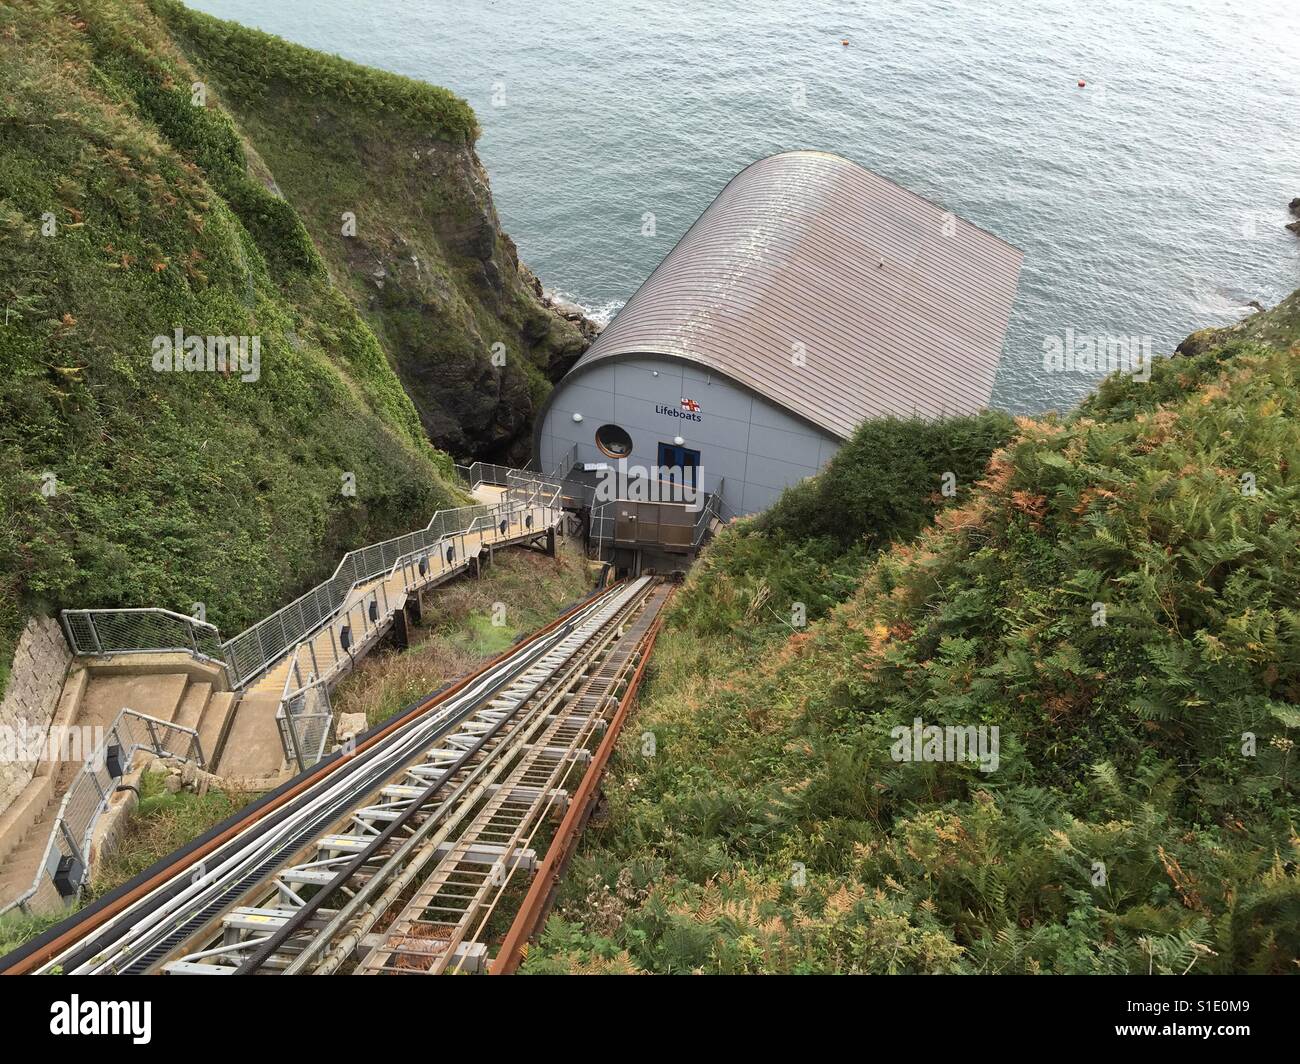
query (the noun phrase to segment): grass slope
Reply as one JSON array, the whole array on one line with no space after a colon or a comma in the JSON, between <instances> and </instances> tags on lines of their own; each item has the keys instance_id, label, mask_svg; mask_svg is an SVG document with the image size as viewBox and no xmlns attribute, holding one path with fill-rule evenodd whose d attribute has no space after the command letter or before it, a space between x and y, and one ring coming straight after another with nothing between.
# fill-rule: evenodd
<instances>
[{"instance_id":1,"label":"grass slope","mask_svg":"<svg viewBox=\"0 0 1300 1064\"><path fill-rule=\"evenodd\" d=\"M472 670L503 651L521 637L550 622L561 610L589 593L595 579L581 553L565 545L554 558L521 550L500 551L479 580L459 579L439 589L421 627L413 632L409 649L365 658L331 697L338 713L365 713L369 724L374 726L427 693Z\"/></svg>"},{"instance_id":2,"label":"grass slope","mask_svg":"<svg viewBox=\"0 0 1300 1064\"><path fill-rule=\"evenodd\" d=\"M37 0L0 9L0 497L0 661L10 661L13 637L26 613L66 606L160 605L184 610L204 601L210 618L229 635L333 568L342 550L409 529L458 496L448 485L449 459L429 446L414 409L374 335L348 298L335 287L296 210L264 185L239 127L212 100L195 107L190 86L199 78L148 6L132 0ZM180 327L188 334L261 336L261 374L253 384L219 373L156 373L151 367L151 339ZM340 493L343 474L355 474L356 496ZM58 485L52 497L41 492L48 474ZM379 106L363 94L357 106Z\"/></svg>"},{"instance_id":3,"label":"grass slope","mask_svg":"<svg viewBox=\"0 0 1300 1064\"><path fill-rule=\"evenodd\" d=\"M1021 421L973 491L920 534L871 560L844 601L803 632L709 623L721 567L742 571L748 530L727 531L689 581L657 647L650 686L622 743L608 791L609 815L589 836L529 970L980 972L1296 972L1300 949L1300 849L1295 744L1300 718L1300 348L1279 325L1279 348L1241 342L1158 364L1149 384L1114 377L1069 417ZM892 727L925 724L998 726L1001 765L990 774L969 763L894 761ZM792 598L829 593L823 574L795 572L768 601L782 614ZM768 583L743 579L727 609L743 618Z\"/></svg>"},{"instance_id":4,"label":"grass slope","mask_svg":"<svg viewBox=\"0 0 1300 1064\"><path fill-rule=\"evenodd\" d=\"M472 147L479 129L469 106L446 90L354 64L186 8L173 0L150 0L213 92L230 108L285 197L297 210L334 276L379 335L432 440L455 455L521 463L530 455L532 414L540 401L586 345L579 328L541 305L534 278L520 265L513 243L500 229L485 173ZM355 233L343 234L347 214L355 220ZM493 364L495 344L505 363Z\"/></svg>"}]
</instances>

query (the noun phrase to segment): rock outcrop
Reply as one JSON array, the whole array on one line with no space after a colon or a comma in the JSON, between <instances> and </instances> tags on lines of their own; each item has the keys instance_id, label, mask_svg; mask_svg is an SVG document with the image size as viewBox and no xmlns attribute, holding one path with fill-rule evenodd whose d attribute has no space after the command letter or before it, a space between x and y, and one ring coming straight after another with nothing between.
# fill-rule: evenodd
<instances>
[{"instance_id":1,"label":"rock outcrop","mask_svg":"<svg viewBox=\"0 0 1300 1064\"><path fill-rule=\"evenodd\" d=\"M209 82L211 92L233 114L265 172L257 176L295 207L335 280L368 320L416 408L429 439L458 458L523 463L530 454L533 414L551 387L578 358L596 332L578 308L546 299L539 280L520 261L515 244L502 230L483 165L473 149L477 128L469 106L445 91L337 59L170 4L165 15L187 57Z\"/></svg>"}]
</instances>

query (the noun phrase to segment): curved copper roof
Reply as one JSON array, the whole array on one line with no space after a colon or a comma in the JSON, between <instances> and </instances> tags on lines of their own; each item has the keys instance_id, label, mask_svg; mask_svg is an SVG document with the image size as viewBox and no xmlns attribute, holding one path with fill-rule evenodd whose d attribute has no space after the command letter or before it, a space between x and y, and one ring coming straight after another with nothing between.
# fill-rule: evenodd
<instances>
[{"instance_id":1,"label":"curved copper roof","mask_svg":"<svg viewBox=\"0 0 1300 1064\"><path fill-rule=\"evenodd\" d=\"M573 367L570 377L603 358L659 355L688 360L723 374L842 438L869 416L933 416L976 412L989 402L1024 254L1000 239L878 175L830 152L794 151L761 159L733 178ZM802 350L803 366L791 357Z\"/></svg>"}]
</instances>

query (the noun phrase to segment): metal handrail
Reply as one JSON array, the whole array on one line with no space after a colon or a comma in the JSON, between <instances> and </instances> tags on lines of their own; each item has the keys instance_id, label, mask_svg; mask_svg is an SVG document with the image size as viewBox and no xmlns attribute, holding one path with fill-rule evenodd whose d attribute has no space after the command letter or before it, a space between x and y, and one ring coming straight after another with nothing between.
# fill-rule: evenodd
<instances>
[{"instance_id":1,"label":"metal handrail","mask_svg":"<svg viewBox=\"0 0 1300 1064\"><path fill-rule=\"evenodd\" d=\"M708 530L710 518L718 517L720 513L719 506L721 500L719 495L715 493L709 495L708 500L697 518L692 543L692 550L697 549Z\"/></svg>"},{"instance_id":2,"label":"metal handrail","mask_svg":"<svg viewBox=\"0 0 1300 1064\"><path fill-rule=\"evenodd\" d=\"M103 740L74 777L62 800L31 886L21 895L0 909L0 914L16 907L26 911L30 899L39 891L44 877L52 878L61 896L77 898L89 875L89 853L95 827L117 788L117 780L127 772L139 750L148 750L155 755L175 757L203 766L204 760L197 730L157 718L124 707L115 718ZM65 890L59 884L59 876L64 877ZM184 736L184 744L175 740Z\"/></svg>"},{"instance_id":3,"label":"metal handrail","mask_svg":"<svg viewBox=\"0 0 1300 1064\"><path fill-rule=\"evenodd\" d=\"M139 651L141 642L147 642L152 652L188 652L194 656L225 665L225 660L219 632L215 626L187 615L161 608L119 608L62 610L61 619L65 635L74 653L88 656Z\"/></svg>"},{"instance_id":4,"label":"metal handrail","mask_svg":"<svg viewBox=\"0 0 1300 1064\"><path fill-rule=\"evenodd\" d=\"M411 549L465 526L490 507L471 505L437 511L424 529L346 553L331 577L289 604L223 644L227 662L233 671L232 682L236 686L245 686L279 660L308 633L315 630L337 610L357 583L373 579L385 571L397 557Z\"/></svg>"},{"instance_id":5,"label":"metal handrail","mask_svg":"<svg viewBox=\"0 0 1300 1064\"><path fill-rule=\"evenodd\" d=\"M282 692L282 698L297 692L290 686L296 682L299 689L310 686L314 679L326 678L337 670L335 666L341 659L323 669L316 658L313 640L306 638L327 625L336 623L343 606L357 590L378 581L376 588L347 607L346 616L350 618L355 611L361 610L359 629L366 634L374 627L382 627L402 606L403 602L389 602L386 585L401 569L406 571L404 593L408 594L449 569L459 569L464 563L465 538L479 530L495 527L498 519L518 509L505 503L483 508L486 512L478 514L464 527L444 534L435 541L397 558L386 572L354 582L337 609L327 616L303 637L295 647ZM436 555L441 559L448 542L459 543L462 560L454 566L444 565L440 572L423 581L414 577L412 565ZM374 601L378 610L379 598L383 598L383 620L371 620L367 606ZM305 650L312 662L308 680L303 680L299 657Z\"/></svg>"},{"instance_id":6,"label":"metal handrail","mask_svg":"<svg viewBox=\"0 0 1300 1064\"><path fill-rule=\"evenodd\" d=\"M334 614L356 584L386 572L395 559L450 534L472 528L476 519L493 508L485 505L471 505L436 511L425 528L346 553L330 578L223 643L216 626L170 610L153 607L62 611L63 629L75 656L134 653L184 652L224 667L233 688L245 687L286 655L300 640ZM513 467L477 462L456 468L471 484L490 483L509 488Z\"/></svg>"},{"instance_id":7,"label":"metal handrail","mask_svg":"<svg viewBox=\"0 0 1300 1064\"><path fill-rule=\"evenodd\" d=\"M535 517L555 517L558 487L533 483L522 502L508 498L474 517L469 524L395 559L385 574L355 582L337 609L312 631L330 625L334 660L322 668L314 650L315 633L296 645L286 675L275 717L286 757L303 771L323 757L333 716L329 701L329 681L345 668L331 627L339 621L343 607L357 590L378 580L377 585L346 607L347 624L361 635L357 648L365 647L374 634L384 630L412 593L447 574L469 565L466 537L490 528L509 534L516 523L541 531ZM388 585L400 572L402 592L389 598ZM311 667L304 678L302 655L310 657ZM349 662L354 658L353 648L347 648ZM372 619L369 608L373 601L376 613ZM301 729L302 720L312 722Z\"/></svg>"},{"instance_id":8,"label":"metal handrail","mask_svg":"<svg viewBox=\"0 0 1300 1064\"><path fill-rule=\"evenodd\" d=\"M471 490L484 483L502 487L506 486L506 479L510 473L516 471L513 467L476 461L467 468L457 466L458 470L464 468L466 480Z\"/></svg>"},{"instance_id":9,"label":"metal handrail","mask_svg":"<svg viewBox=\"0 0 1300 1064\"><path fill-rule=\"evenodd\" d=\"M578 453L578 444L575 442L567 453L565 458L561 460L553 474L563 479L564 475L577 463Z\"/></svg>"}]
</instances>

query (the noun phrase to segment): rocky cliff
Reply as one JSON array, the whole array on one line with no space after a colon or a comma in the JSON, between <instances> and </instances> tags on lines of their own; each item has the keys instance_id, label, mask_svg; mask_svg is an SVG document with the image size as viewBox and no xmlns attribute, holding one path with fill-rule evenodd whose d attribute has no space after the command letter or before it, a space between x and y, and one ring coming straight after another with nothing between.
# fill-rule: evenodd
<instances>
[{"instance_id":1,"label":"rocky cliff","mask_svg":"<svg viewBox=\"0 0 1300 1064\"><path fill-rule=\"evenodd\" d=\"M485 171L473 148L478 126L467 104L441 90L340 60L189 10L171 0L154 0L153 5L210 91L233 114L261 161L261 178L297 209L338 286L349 295L378 336L433 442L459 458L522 462L529 456L532 417L537 404L589 343L595 327L554 311L499 223Z\"/></svg>"}]
</instances>

